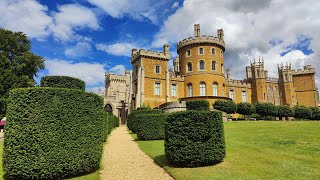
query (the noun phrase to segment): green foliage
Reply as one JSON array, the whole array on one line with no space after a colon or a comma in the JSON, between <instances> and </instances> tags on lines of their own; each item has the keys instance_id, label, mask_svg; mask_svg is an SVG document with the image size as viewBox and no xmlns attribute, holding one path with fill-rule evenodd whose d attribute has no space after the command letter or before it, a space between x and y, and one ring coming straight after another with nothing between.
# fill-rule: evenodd
<instances>
[{"instance_id":1,"label":"green foliage","mask_svg":"<svg viewBox=\"0 0 320 180\"><path fill-rule=\"evenodd\" d=\"M238 103L237 106L237 113L244 115L250 115L254 113L255 113L255 106L249 103L245 102L240 102L242 103Z\"/></svg>"},{"instance_id":2,"label":"green foliage","mask_svg":"<svg viewBox=\"0 0 320 180\"><path fill-rule=\"evenodd\" d=\"M186 106L188 110L210 110L209 103L207 100L195 100L191 101L187 101L186 103Z\"/></svg>"},{"instance_id":3,"label":"green foliage","mask_svg":"<svg viewBox=\"0 0 320 180\"><path fill-rule=\"evenodd\" d=\"M186 167L201 166L212 164L219 162L223 160L226 154L225 149L225 145L223 125L222 116L221 112L202 111L198 111L190 110L191 111L178 112L170 114L167 119L165 126L165 153L166 157L171 164L178 166Z\"/></svg>"},{"instance_id":4,"label":"green foliage","mask_svg":"<svg viewBox=\"0 0 320 180\"><path fill-rule=\"evenodd\" d=\"M129 115L127 121L127 125L130 130L134 133L138 132L137 131L137 126L136 119L137 121L137 116L141 114L159 114L163 112L159 109L154 109L152 110L140 110L132 111Z\"/></svg>"},{"instance_id":5,"label":"green foliage","mask_svg":"<svg viewBox=\"0 0 320 180\"><path fill-rule=\"evenodd\" d=\"M295 113L294 117L297 119L311 119L312 117L312 110L310 108L303 106L296 105L294 109Z\"/></svg>"},{"instance_id":6,"label":"green foliage","mask_svg":"<svg viewBox=\"0 0 320 180\"><path fill-rule=\"evenodd\" d=\"M271 103L263 103L259 102L255 105L256 109L256 113L264 117L263 119L268 120L268 118L265 117L271 116L277 116L278 111L276 106Z\"/></svg>"},{"instance_id":7,"label":"green foliage","mask_svg":"<svg viewBox=\"0 0 320 180\"><path fill-rule=\"evenodd\" d=\"M137 115L136 124L137 122L137 135L139 139L144 140L153 140L164 139L164 128L167 115L165 114L139 114L141 115Z\"/></svg>"},{"instance_id":8,"label":"green foliage","mask_svg":"<svg viewBox=\"0 0 320 180\"><path fill-rule=\"evenodd\" d=\"M235 101L227 100L217 100L213 105L214 108L221 111L226 112L228 114L232 114L236 112L237 111L237 107L235 103L233 102Z\"/></svg>"},{"instance_id":9,"label":"green foliage","mask_svg":"<svg viewBox=\"0 0 320 180\"><path fill-rule=\"evenodd\" d=\"M28 39L26 35L21 32L14 32L0 28L0 90L0 98L7 98L10 90L15 88L30 87L34 86L35 82L34 78L37 74L39 69L43 70L45 67L44 63L44 59L40 56L34 55L31 51L31 43Z\"/></svg>"},{"instance_id":10,"label":"green foliage","mask_svg":"<svg viewBox=\"0 0 320 180\"><path fill-rule=\"evenodd\" d=\"M283 117L289 117L293 116L294 113L292 108L290 106L286 105L280 105L278 106L277 107L278 111L277 115L281 120L282 118Z\"/></svg>"},{"instance_id":11,"label":"green foliage","mask_svg":"<svg viewBox=\"0 0 320 180\"><path fill-rule=\"evenodd\" d=\"M108 128L108 129L107 133L110 134L110 132L111 132L113 128L118 127L119 127L119 118L114 115L113 115L109 113L107 116Z\"/></svg>"},{"instance_id":12,"label":"green foliage","mask_svg":"<svg viewBox=\"0 0 320 180\"><path fill-rule=\"evenodd\" d=\"M97 95L79 90L54 88L27 88L25 89L14 89L10 93L7 109L7 113L6 136L4 144L3 166L7 176L10 179L59 179L70 176L91 172L99 167L103 145L103 99Z\"/></svg>"},{"instance_id":13,"label":"green foliage","mask_svg":"<svg viewBox=\"0 0 320 180\"><path fill-rule=\"evenodd\" d=\"M310 108L312 112L312 118L310 119L315 120L320 120L320 108L318 107L312 107Z\"/></svg>"},{"instance_id":14,"label":"green foliage","mask_svg":"<svg viewBox=\"0 0 320 180\"><path fill-rule=\"evenodd\" d=\"M61 88L76 89L85 90L85 82L79 79L67 76L45 76L41 78L41 87L48 87Z\"/></svg>"},{"instance_id":15,"label":"green foliage","mask_svg":"<svg viewBox=\"0 0 320 180\"><path fill-rule=\"evenodd\" d=\"M0 99L0 115L2 115L6 114L7 99Z\"/></svg>"},{"instance_id":16,"label":"green foliage","mask_svg":"<svg viewBox=\"0 0 320 180\"><path fill-rule=\"evenodd\" d=\"M137 108L137 110L151 110L151 109L150 105L148 105L142 104L142 106Z\"/></svg>"}]
</instances>

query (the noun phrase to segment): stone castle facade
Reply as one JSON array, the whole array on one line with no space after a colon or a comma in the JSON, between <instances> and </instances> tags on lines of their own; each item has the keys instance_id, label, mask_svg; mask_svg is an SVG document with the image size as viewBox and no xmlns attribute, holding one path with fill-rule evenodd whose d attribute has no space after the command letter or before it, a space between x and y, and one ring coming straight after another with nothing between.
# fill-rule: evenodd
<instances>
[{"instance_id":1,"label":"stone castle facade","mask_svg":"<svg viewBox=\"0 0 320 180\"><path fill-rule=\"evenodd\" d=\"M211 104L220 99L226 100L231 99L236 103L243 102L255 103L258 102L269 102L277 105L284 104L292 106L298 105L313 106L318 106L319 99L318 94L318 90L315 83L315 69L309 65L297 70L293 70L290 65L278 65L278 70L279 78L272 78L268 76L268 72L264 68L264 62L262 58L256 62L252 62L249 66L245 67L246 73L246 79L242 80L236 80L230 79L230 69L224 70L224 54L225 50L224 33L222 29L217 30L217 37L204 35L200 35L200 24L194 25L194 37L190 37L181 41L177 45L177 52L179 56L173 60L173 69L168 69L168 63L170 59L169 45L163 45L163 52L159 52L141 49L132 49L131 63L132 65L132 74L128 91L129 95L126 102L131 110L135 109L141 106L149 106L152 108L160 107L167 103L179 101L202 100L208 100Z\"/></svg>"}]
</instances>

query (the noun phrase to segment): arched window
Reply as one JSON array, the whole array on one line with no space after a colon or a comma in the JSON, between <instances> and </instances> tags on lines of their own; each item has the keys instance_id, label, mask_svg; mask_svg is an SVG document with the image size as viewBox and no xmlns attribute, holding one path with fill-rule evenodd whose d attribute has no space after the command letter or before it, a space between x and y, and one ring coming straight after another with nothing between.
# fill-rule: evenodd
<instances>
[{"instance_id":1,"label":"arched window","mask_svg":"<svg viewBox=\"0 0 320 180\"><path fill-rule=\"evenodd\" d=\"M206 96L206 86L205 82L201 82L200 85L200 96Z\"/></svg>"},{"instance_id":2,"label":"arched window","mask_svg":"<svg viewBox=\"0 0 320 180\"><path fill-rule=\"evenodd\" d=\"M215 48L212 48L211 51L212 55L216 54L216 52Z\"/></svg>"},{"instance_id":3,"label":"arched window","mask_svg":"<svg viewBox=\"0 0 320 180\"><path fill-rule=\"evenodd\" d=\"M191 52L189 48L186 53L187 53L187 57L191 56Z\"/></svg>"},{"instance_id":4,"label":"arched window","mask_svg":"<svg viewBox=\"0 0 320 180\"><path fill-rule=\"evenodd\" d=\"M212 61L212 71L215 71L216 69L216 61Z\"/></svg>"},{"instance_id":5,"label":"arched window","mask_svg":"<svg viewBox=\"0 0 320 180\"><path fill-rule=\"evenodd\" d=\"M201 56L204 52L204 49L202 48L203 47L199 48L199 53Z\"/></svg>"},{"instance_id":6,"label":"arched window","mask_svg":"<svg viewBox=\"0 0 320 180\"><path fill-rule=\"evenodd\" d=\"M205 63L202 59L199 63L199 70L205 70Z\"/></svg>"},{"instance_id":7,"label":"arched window","mask_svg":"<svg viewBox=\"0 0 320 180\"><path fill-rule=\"evenodd\" d=\"M218 85L215 81L215 83L213 83L213 96L218 96Z\"/></svg>"},{"instance_id":8,"label":"arched window","mask_svg":"<svg viewBox=\"0 0 320 180\"><path fill-rule=\"evenodd\" d=\"M187 71L190 72L192 71L192 64L193 63L189 62L187 64Z\"/></svg>"},{"instance_id":9,"label":"arched window","mask_svg":"<svg viewBox=\"0 0 320 180\"><path fill-rule=\"evenodd\" d=\"M193 88L191 83L189 83L188 86L188 97L191 97L193 93Z\"/></svg>"}]
</instances>

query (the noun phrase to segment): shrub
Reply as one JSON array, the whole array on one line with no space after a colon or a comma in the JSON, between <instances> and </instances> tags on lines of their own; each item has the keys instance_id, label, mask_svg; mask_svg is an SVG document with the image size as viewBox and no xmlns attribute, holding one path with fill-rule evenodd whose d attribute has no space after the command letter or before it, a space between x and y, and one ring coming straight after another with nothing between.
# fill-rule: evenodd
<instances>
[{"instance_id":1,"label":"shrub","mask_svg":"<svg viewBox=\"0 0 320 180\"><path fill-rule=\"evenodd\" d=\"M214 108L221 111L226 112L228 114L232 114L236 112L237 108L236 103L235 105L234 101L228 100L217 100L213 105Z\"/></svg>"},{"instance_id":2,"label":"shrub","mask_svg":"<svg viewBox=\"0 0 320 180\"><path fill-rule=\"evenodd\" d=\"M144 114L159 114L163 112L159 109L154 109L152 110L144 110L134 111L130 113L128 117L127 124L128 128L134 133L136 133L137 125L136 121L137 117L137 115Z\"/></svg>"},{"instance_id":3,"label":"shrub","mask_svg":"<svg viewBox=\"0 0 320 180\"><path fill-rule=\"evenodd\" d=\"M318 107L311 107L312 114L312 118L310 119L315 120L320 120L320 108Z\"/></svg>"},{"instance_id":4,"label":"shrub","mask_svg":"<svg viewBox=\"0 0 320 180\"><path fill-rule=\"evenodd\" d=\"M169 115L165 124L165 153L166 157L171 164L184 167L201 166L213 164L222 161L226 155L225 150L224 130L223 129L222 112L201 111L197 111L191 110L192 111L177 112Z\"/></svg>"},{"instance_id":5,"label":"shrub","mask_svg":"<svg viewBox=\"0 0 320 180\"><path fill-rule=\"evenodd\" d=\"M286 105L281 105L277 106L277 110L278 110L277 115L281 121L283 117L287 117L286 118L293 116L294 112L293 114L293 110L290 106Z\"/></svg>"},{"instance_id":6,"label":"shrub","mask_svg":"<svg viewBox=\"0 0 320 180\"><path fill-rule=\"evenodd\" d=\"M85 82L79 79L71 77L65 76L45 76L41 78L41 83L40 81L41 87L48 87L63 88L76 89L85 90Z\"/></svg>"},{"instance_id":7,"label":"shrub","mask_svg":"<svg viewBox=\"0 0 320 180\"><path fill-rule=\"evenodd\" d=\"M254 113L255 113L255 106L249 103L244 102L240 102L242 103L237 104L237 113L244 115L250 115Z\"/></svg>"},{"instance_id":8,"label":"shrub","mask_svg":"<svg viewBox=\"0 0 320 180\"><path fill-rule=\"evenodd\" d=\"M6 126L6 137L4 141L3 167L8 179L59 179L70 176L91 172L99 167L103 145L103 99L97 95L79 90L54 88L28 88L24 89L15 89L10 92L7 110L7 114L8 120Z\"/></svg>"},{"instance_id":9,"label":"shrub","mask_svg":"<svg viewBox=\"0 0 320 180\"><path fill-rule=\"evenodd\" d=\"M311 119L312 117L312 110L309 108L304 106L300 106L296 105L294 109L295 113L294 117L297 119Z\"/></svg>"},{"instance_id":10,"label":"shrub","mask_svg":"<svg viewBox=\"0 0 320 180\"><path fill-rule=\"evenodd\" d=\"M141 115L137 115L137 122L136 120L137 126L137 135L139 139L144 140L153 140L164 139L164 127L167 115L165 114L139 114Z\"/></svg>"},{"instance_id":11,"label":"shrub","mask_svg":"<svg viewBox=\"0 0 320 180\"><path fill-rule=\"evenodd\" d=\"M2 115L6 114L7 99L0 99L0 115L1 115L4 114Z\"/></svg>"},{"instance_id":12,"label":"shrub","mask_svg":"<svg viewBox=\"0 0 320 180\"><path fill-rule=\"evenodd\" d=\"M210 110L209 103L207 100L195 100L191 101L187 101L186 103L186 106L188 110Z\"/></svg>"},{"instance_id":13,"label":"shrub","mask_svg":"<svg viewBox=\"0 0 320 180\"><path fill-rule=\"evenodd\" d=\"M256 113L262 116L263 119L268 120L275 119L273 118L266 118L269 116L273 117L271 116L277 116L278 111L276 106L271 103L263 103L259 102L255 105L256 109Z\"/></svg>"},{"instance_id":14,"label":"shrub","mask_svg":"<svg viewBox=\"0 0 320 180\"><path fill-rule=\"evenodd\" d=\"M114 128L117 127L119 127L119 118L115 116L113 116L113 122Z\"/></svg>"}]
</instances>

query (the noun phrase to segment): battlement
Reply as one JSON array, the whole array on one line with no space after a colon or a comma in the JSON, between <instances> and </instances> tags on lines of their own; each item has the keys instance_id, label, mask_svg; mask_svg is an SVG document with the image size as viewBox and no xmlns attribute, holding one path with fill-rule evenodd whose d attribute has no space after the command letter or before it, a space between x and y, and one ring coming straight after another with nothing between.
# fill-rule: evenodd
<instances>
[{"instance_id":1,"label":"battlement","mask_svg":"<svg viewBox=\"0 0 320 180\"><path fill-rule=\"evenodd\" d=\"M303 69L299 69L295 71L294 70L292 75L294 76L295 75L312 74L315 74L316 70L315 72L315 68L310 65L305 65Z\"/></svg>"},{"instance_id":2,"label":"battlement","mask_svg":"<svg viewBox=\"0 0 320 180\"><path fill-rule=\"evenodd\" d=\"M224 52L225 48L225 44L223 40L217 37L212 36L202 35L203 36L195 37L190 37L181 41L177 44L177 51L178 51L182 48L189 45L196 44L204 44L202 43L215 44L220 45L222 48Z\"/></svg>"},{"instance_id":3,"label":"battlement","mask_svg":"<svg viewBox=\"0 0 320 180\"><path fill-rule=\"evenodd\" d=\"M247 88L251 88L251 83L249 83L245 80L237 80L231 79L228 81L228 85L230 86L241 87Z\"/></svg>"},{"instance_id":4,"label":"battlement","mask_svg":"<svg viewBox=\"0 0 320 180\"><path fill-rule=\"evenodd\" d=\"M156 59L160 59L169 61L170 59L169 45L167 44L165 44L163 49L165 50L162 52L148 50L142 49L136 50L138 49L132 49L132 53L131 62L132 64L139 56L146 57Z\"/></svg>"},{"instance_id":5,"label":"battlement","mask_svg":"<svg viewBox=\"0 0 320 180\"><path fill-rule=\"evenodd\" d=\"M267 77L266 80L268 82L278 82L279 80L279 78L277 78Z\"/></svg>"},{"instance_id":6,"label":"battlement","mask_svg":"<svg viewBox=\"0 0 320 180\"><path fill-rule=\"evenodd\" d=\"M128 80L128 75L131 75L127 73L124 75L119 75L107 72L105 73L106 81L107 82L113 82L126 83Z\"/></svg>"}]
</instances>

